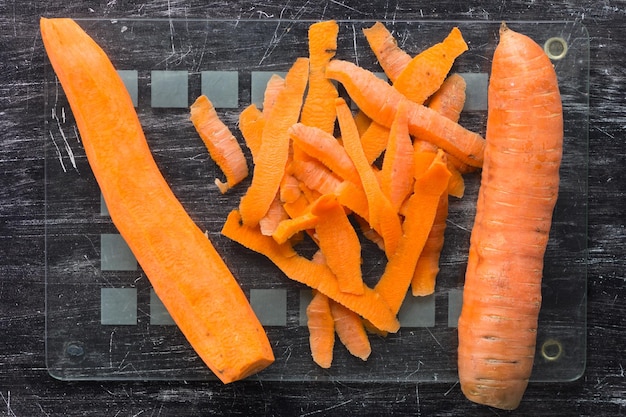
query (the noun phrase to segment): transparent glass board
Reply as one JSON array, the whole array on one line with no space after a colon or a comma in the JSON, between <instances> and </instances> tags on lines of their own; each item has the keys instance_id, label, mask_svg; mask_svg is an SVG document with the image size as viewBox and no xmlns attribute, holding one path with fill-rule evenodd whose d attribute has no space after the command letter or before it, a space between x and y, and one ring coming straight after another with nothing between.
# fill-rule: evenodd
<instances>
[{"instance_id":1,"label":"transparent glass board","mask_svg":"<svg viewBox=\"0 0 626 417\"><path fill-rule=\"evenodd\" d=\"M399 332L385 337L371 335L372 354L366 362L349 355L341 343L336 343L332 368L320 369L311 359L304 311L312 293L305 287L289 280L264 257L253 253L219 234L227 213L237 205L249 182L222 195L212 181L222 176L189 121L188 107L201 93L210 96L220 116L243 144L237 125L238 113L252 102L261 105L266 80L274 73L284 74L297 57L306 56L309 21L261 20L79 20L80 25L106 50L128 88L156 160L168 182L192 218L207 233L236 276L267 331L276 356L276 363L252 378L267 380L408 381L456 381L457 318L461 307L465 267L480 173L466 174L466 193L462 199L451 198L436 294L421 298L408 297L399 315L402 326ZM167 313L133 255L113 225L87 161L71 111L51 67L47 64L45 76L46 294L46 359L50 375L63 380L125 379L208 380L216 378L198 358ZM558 74L565 112L565 141L561 188L545 262L542 306L533 381L566 381L578 378L584 370L586 343L586 257L588 90L589 43L586 29L575 21L531 22L509 22L509 26L532 37L550 53ZM497 42L499 21L401 21L385 22L404 50L413 55L442 40L454 25L460 28L470 48L457 60L452 71L462 74L468 82L468 98L460 123L484 136L491 57ZM338 57L383 74L361 31L374 21L340 21ZM375 246L363 243L363 269L366 281L372 285L384 269L384 255Z\"/></svg>"}]
</instances>

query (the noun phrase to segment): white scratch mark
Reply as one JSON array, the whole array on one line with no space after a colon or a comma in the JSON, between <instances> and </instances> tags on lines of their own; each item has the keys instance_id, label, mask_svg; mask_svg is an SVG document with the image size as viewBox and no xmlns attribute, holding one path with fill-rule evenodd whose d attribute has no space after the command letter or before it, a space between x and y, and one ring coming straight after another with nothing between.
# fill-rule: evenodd
<instances>
[{"instance_id":1,"label":"white scratch mark","mask_svg":"<svg viewBox=\"0 0 626 417\"><path fill-rule=\"evenodd\" d=\"M7 391L7 395L5 398L4 394L0 393L0 395L2 399L6 405L7 409L6 414L7 412L7 416L16 416L11 407L11 391L9 390Z\"/></svg>"},{"instance_id":2,"label":"white scratch mark","mask_svg":"<svg viewBox=\"0 0 626 417\"><path fill-rule=\"evenodd\" d=\"M40 403L36 403L40 410L44 415L49 417L50 415L50 414L46 412L43 408Z\"/></svg>"},{"instance_id":3,"label":"white scratch mark","mask_svg":"<svg viewBox=\"0 0 626 417\"><path fill-rule=\"evenodd\" d=\"M133 415L133 417L135 417L139 416L139 415L144 413L145 411L146 410L141 410L141 411Z\"/></svg>"},{"instance_id":4,"label":"white scratch mark","mask_svg":"<svg viewBox=\"0 0 626 417\"><path fill-rule=\"evenodd\" d=\"M427 326L426 329L429 333L431 336L440 347L443 348L443 346L441 344L431 331Z\"/></svg>"},{"instance_id":5,"label":"white scratch mark","mask_svg":"<svg viewBox=\"0 0 626 417\"><path fill-rule=\"evenodd\" d=\"M63 172L67 172L67 170L63 161L63 159L59 148L56 142L52 133L52 131L49 131L49 134L55 147L57 155L58 158L60 163L63 170Z\"/></svg>"},{"instance_id":6,"label":"white scratch mark","mask_svg":"<svg viewBox=\"0 0 626 417\"><path fill-rule=\"evenodd\" d=\"M304 417L313 415L317 414L321 414L325 415L326 413L327 412L343 406L352 402L354 400L350 399L334 405L333 405L323 409L317 410L303 414L300 415L300 417Z\"/></svg>"},{"instance_id":7,"label":"white scratch mark","mask_svg":"<svg viewBox=\"0 0 626 417\"><path fill-rule=\"evenodd\" d=\"M421 410L419 394L419 383L416 383L415 388L416 396L416 400L417 416L421 416Z\"/></svg>"},{"instance_id":8,"label":"white scratch mark","mask_svg":"<svg viewBox=\"0 0 626 417\"><path fill-rule=\"evenodd\" d=\"M457 227L458 228L467 232L471 232L471 230L470 229L452 221L448 219L447 222Z\"/></svg>"},{"instance_id":9,"label":"white scratch mark","mask_svg":"<svg viewBox=\"0 0 626 417\"><path fill-rule=\"evenodd\" d=\"M112 368L113 368L112 359L112 353L113 339L115 332L115 330L113 330L110 335L109 348L109 367Z\"/></svg>"},{"instance_id":10,"label":"white scratch mark","mask_svg":"<svg viewBox=\"0 0 626 417\"><path fill-rule=\"evenodd\" d=\"M457 381L455 381L455 382L451 387L449 390L444 393L444 396L446 396L457 386L459 382Z\"/></svg>"},{"instance_id":11,"label":"white scratch mark","mask_svg":"<svg viewBox=\"0 0 626 417\"><path fill-rule=\"evenodd\" d=\"M336 0L329 0L333 3L348 9L355 12L362 14L366 14L365 13L359 10L347 5L347 4L340 2Z\"/></svg>"},{"instance_id":12,"label":"white scratch mark","mask_svg":"<svg viewBox=\"0 0 626 417\"><path fill-rule=\"evenodd\" d=\"M168 0L168 14L170 33L170 39L172 51L172 55L176 54L174 43L174 30L173 21L171 17L171 7L170 0Z\"/></svg>"},{"instance_id":13,"label":"white scratch mark","mask_svg":"<svg viewBox=\"0 0 626 417\"><path fill-rule=\"evenodd\" d=\"M358 67L359 65L359 63L357 49L357 39L355 25L353 24L352 23L353 40L353 44L355 56L355 63Z\"/></svg>"},{"instance_id":14,"label":"white scratch mark","mask_svg":"<svg viewBox=\"0 0 626 417\"><path fill-rule=\"evenodd\" d=\"M71 163L74 169L78 172L74 154L70 146L66 136L62 128L60 119L56 116L56 111L53 111L52 117L57 123L58 128L64 142L64 147L67 153ZM63 122L65 122L65 111L63 106L61 109ZM66 172L65 170L64 168L64 172ZM55 145L56 147L56 142Z\"/></svg>"}]
</instances>

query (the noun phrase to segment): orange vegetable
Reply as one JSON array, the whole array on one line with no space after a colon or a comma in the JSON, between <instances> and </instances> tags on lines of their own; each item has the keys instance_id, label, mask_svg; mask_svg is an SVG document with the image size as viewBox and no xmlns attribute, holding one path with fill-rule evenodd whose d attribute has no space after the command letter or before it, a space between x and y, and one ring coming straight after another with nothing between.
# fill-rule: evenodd
<instances>
[{"instance_id":1,"label":"orange vegetable","mask_svg":"<svg viewBox=\"0 0 626 417\"><path fill-rule=\"evenodd\" d=\"M403 225L403 234L396 251L387 264L384 272L375 287L375 291L383 297L393 312L397 314L409 288L417 260L427 239L434 220L440 198L447 186L449 175L443 152L439 151L429 168L422 174L416 177L414 187L414 192L409 199L406 215Z\"/></svg>"},{"instance_id":2,"label":"orange vegetable","mask_svg":"<svg viewBox=\"0 0 626 417\"><path fill-rule=\"evenodd\" d=\"M357 357L363 360L367 360L371 353L371 346L362 320L360 316L351 310L340 304L331 300L330 305L330 309L333 320L336 333L342 343L352 355Z\"/></svg>"},{"instance_id":3,"label":"orange vegetable","mask_svg":"<svg viewBox=\"0 0 626 417\"><path fill-rule=\"evenodd\" d=\"M316 22L310 26L308 31L310 67L308 92L302 110L301 123L318 128L325 132L332 134L334 130L336 115L334 109L334 100L339 96L336 87L325 75L326 66L334 56L337 48L337 37L339 29L338 24L333 20Z\"/></svg>"},{"instance_id":4,"label":"orange vegetable","mask_svg":"<svg viewBox=\"0 0 626 417\"><path fill-rule=\"evenodd\" d=\"M267 119L271 113L277 100L279 93L284 90L286 86L286 82L284 78L276 73L272 74L267 82L266 87L264 93L263 103L263 107L262 112L265 119Z\"/></svg>"},{"instance_id":5,"label":"orange vegetable","mask_svg":"<svg viewBox=\"0 0 626 417\"><path fill-rule=\"evenodd\" d=\"M190 107L191 114L190 118L196 130L206 146L212 158L226 175L226 184L219 179L215 179L215 183L223 194L247 177L248 173L247 161L239 144L228 128L221 120L211 102L206 96L200 95L197 99Z\"/></svg>"},{"instance_id":6,"label":"orange vegetable","mask_svg":"<svg viewBox=\"0 0 626 417\"><path fill-rule=\"evenodd\" d=\"M389 199L395 210L398 212L402 204L412 191L413 187L414 158L413 157L413 143L408 131L408 122L406 100L400 103L389 133L389 139L383 162L381 173L381 188L383 192Z\"/></svg>"},{"instance_id":7,"label":"orange vegetable","mask_svg":"<svg viewBox=\"0 0 626 417\"><path fill-rule=\"evenodd\" d=\"M472 401L503 409L514 409L519 405L530 377L534 359L538 317L541 303L541 286L543 262L559 185L559 168L562 155L563 129L562 107L555 70L542 48L530 38L514 31L503 24L500 30L500 40L493 57L488 96L487 145L474 226L472 230L462 309L458 324L459 345L458 352L459 375L462 391Z\"/></svg>"},{"instance_id":8,"label":"orange vegetable","mask_svg":"<svg viewBox=\"0 0 626 417\"><path fill-rule=\"evenodd\" d=\"M394 83L411 60L411 56L399 47L396 40L388 30L385 25L380 22L376 22L372 27L363 29L363 31L370 46L388 78Z\"/></svg>"},{"instance_id":9,"label":"orange vegetable","mask_svg":"<svg viewBox=\"0 0 626 417\"><path fill-rule=\"evenodd\" d=\"M409 120L409 132L418 139L429 141L467 164L474 166L482 166L484 146L484 139L476 133L469 131L461 126L431 109L419 104L409 102L408 106ZM403 98L401 93L371 72L357 66L349 62L340 60L333 60L327 65L326 76L341 82L358 106L362 110L376 122L386 127L390 127L398 107Z\"/></svg>"},{"instance_id":10,"label":"orange vegetable","mask_svg":"<svg viewBox=\"0 0 626 417\"><path fill-rule=\"evenodd\" d=\"M311 352L314 362L323 368L330 368L333 357L333 350L335 339L335 323L331 312L330 301L328 297L321 292L313 290L313 297L306 309L307 321L307 327L309 331L309 341Z\"/></svg>"},{"instance_id":11,"label":"orange vegetable","mask_svg":"<svg viewBox=\"0 0 626 417\"><path fill-rule=\"evenodd\" d=\"M316 201L311 209L312 214L317 216L319 220L315 226L315 232L319 246L328 266L336 276L340 291L356 294L363 294L364 288L361 271L361 247L359 239L346 214L345 209L338 203L336 195L326 194Z\"/></svg>"},{"instance_id":12,"label":"orange vegetable","mask_svg":"<svg viewBox=\"0 0 626 417\"><path fill-rule=\"evenodd\" d=\"M256 159L260 148L263 129L265 124L265 120L261 111L257 108L255 104L251 104L244 109L239 115L239 129L251 153L254 162Z\"/></svg>"},{"instance_id":13,"label":"orange vegetable","mask_svg":"<svg viewBox=\"0 0 626 417\"><path fill-rule=\"evenodd\" d=\"M257 159L255 163L252 182L246 193L241 199L239 207L243 221L248 225L258 224L269 208L279 188L289 156L289 138L288 131L289 127L298 121L308 77L308 58L298 58L288 73L285 80L286 86L277 96L274 110L269 115L265 123Z\"/></svg>"},{"instance_id":14,"label":"orange vegetable","mask_svg":"<svg viewBox=\"0 0 626 417\"><path fill-rule=\"evenodd\" d=\"M156 293L193 348L220 380L226 383L241 379L261 370L274 361L272 350L264 331L237 282L205 234L196 226L172 192L155 163L127 90L105 53L72 19L42 19L40 23L44 46L73 111L89 163L101 189L113 222L131 249L150 281Z\"/></svg>"},{"instance_id":15,"label":"orange vegetable","mask_svg":"<svg viewBox=\"0 0 626 417\"><path fill-rule=\"evenodd\" d=\"M455 27L446 38L442 42L432 46L419 54L410 61L393 83L393 87L410 100L418 104L422 104L429 97L439 89L447 76L456 58L468 49L459 29Z\"/></svg>"},{"instance_id":16,"label":"orange vegetable","mask_svg":"<svg viewBox=\"0 0 626 417\"><path fill-rule=\"evenodd\" d=\"M320 161L333 172L342 178L356 184L360 184L360 179L359 174L345 149L334 136L316 127L307 126L301 123L295 123L289 130L290 136L296 146L301 149L307 154Z\"/></svg>"},{"instance_id":17,"label":"orange vegetable","mask_svg":"<svg viewBox=\"0 0 626 417\"><path fill-rule=\"evenodd\" d=\"M289 243L279 244L271 237L262 235L258 227L252 227L242 224L240 214L234 209L227 218L222 230L223 235L254 251L262 254L269 258L287 277L319 291L355 312L378 328L384 331L395 332L399 329L399 324L395 315L377 292L364 285L364 294L357 295L344 292L340 290L335 276L327 266L316 263L298 255Z\"/></svg>"},{"instance_id":18,"label":"orange vegetable","mask_svg":"<svg viewBox=\"0 0 626 417\"><path fill-rule=\"evenodd\" d=\"M373 228L381 234L385 244L385 251L388 257L394 253L402 233L399 217L387 197L383 194L375 174L366 158L360 143L356 126L349 108L343 99L339 98L336 102L337 115L344 145L358 172L367 198L369 221Z\"/></svg>"}]
</instances>

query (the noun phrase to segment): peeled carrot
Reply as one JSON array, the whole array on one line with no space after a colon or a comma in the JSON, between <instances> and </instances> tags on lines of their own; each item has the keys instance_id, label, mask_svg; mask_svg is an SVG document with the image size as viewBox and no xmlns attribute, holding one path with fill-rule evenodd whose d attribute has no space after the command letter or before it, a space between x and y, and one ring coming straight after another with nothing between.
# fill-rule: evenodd
<instances>
[{"instance_id":1,"label":"peeled carrot","mask_svg":"<svg viewBox=\"0 0 626 417\"><path fill-rule=\"evenodd\" d=\"M289 156L289 142L288 128L298 121L308 77L308 58L298 58L286 76L286 87L280 91L276 99L275 108L270 114L265 124L257 159L255 163L252 182L246 193L242 198L239 206L243 221L249 225L257 224L267 211L279 188Z\"/></svg>"},{"instance_id":2,"label":"peeled carrot","mask_svg":"<svg viewBox=\"0 0 626 417\"><path fill-rule=\"evenodd\" d=\"M339 27L335 20L329 20L313 23L308 30L310 70L308 91L302 110L301 122L306 125L313 126L331 134L334 130L336 115L334 111L334 100L339 96L334 84L324 76L327 63L334 57L337 47L337 38Z\"/></svg>"},{"instance_id":3,"label":"peeled carrot","mask_svg":"<svg viewBox=\"0 0 626 417\"><path fill-rule=\"evenodd\" d=\"M362 30L371 48L388 78L393 82L396 80L412 59L411 56L399 47L396 40L388 30L385 25L380 22L376 22L373 26Z\"/></svg>"},{"instance_id":4,"label":"peeled carrot","mask_svg":"<svg viewBox=\"0 0 626 417\"><path fill-rule=\"evenodd\" d=\"M311 212L320 219L315 226L315 233L318 240L318 244L328 266L336 276L340 291L356 294L363 294L364 288L361 271L361 247L359 239L346 214L345 209L338 203L336 195L328 194L323 196L314 203Z\"/></svg>"},{"instance_id":5,"label":"peeled carrot","mask_svg":"<svg viewBox=\"0 0 626 417\"><path fill-rule=\"evenodd\" d=\"M379 232L385 243L385 251L388 257L394 253L401 235L401 224L396 211L391 204L388 198L383 194L375 174L366 158L360 143L357 130L349 108L343 99L339 97L336 101L337 115L344 145L358 172L367 198L369 221L373 228Z\"/></svg>"},{"instance_id":6,"label":"peeled carrot","mask_svg":"<svg viewBox=\"0 0 626 417\"><path fill-rule=\"evenodd\" d=\"M100 187L114 224L130 247L157 294L193 348L220 380L226 383L244 378L263 369L274 361L272 350L264 331L237 282L205 234L196 226L172 192L154 161L132 102L122 81L103 50L72 19L50 19L42 18L40 22L42 38L48 55L72 108L89 163Z\"/></svg>"},{"instance_id":7,"label":"peeled carrot","mask_svg":"<svg viewBox=\"0 0 626 417\"><path fill-rule=\"evenodd\" d=\"M229 129L221 120L211 102L206 96L200 95L190 107L191 114L190 118L196 130L206 146L212 158L226 175L226 183L216 178L215 183L223 194L247 177L248 173L248 169L246 159L238 142Z\"/></svg>"},{"instance_id":8,"label":"peeled carrot","mask_svg":"<svg viewBox=\"0 0 626 417\"><path fill-rule=\"evenodd\" d=\"M383 331L396 332L399 328L399 322L384 300L377 292L365 285L363 294L358 295L347 293L340 290L335 276L327 266L315 263L297 254L290 244L279 244L271 237L262 235L257 227L252 227L242 224L240 214L234 209L229 215L222 229L222 234L246 247L267 257L289 278L319 291L355 312Z\"/></svg>"},{"instance_id":9,"label":"peeled carrot","mask_svg":"<svg viewBox=\"0 0 626 417\"><path fill-rule=\"evenodd\" d=\"M455 27L443 41L430 47L413 58L402 71L398 77L393 83L394 88L400 92L410 100L421 105L429 97L439 89L447 76L456 58L468 49L459 29Z\"/></svg>"},{"instance_id":10,"label":"peeled carrot","mask_svg":"<svg viewBox=\"0 0 626 417\"><path fill-rule=\"evenodd\" d=\"M500 40L494 52L488 94L487 145L474 225L472 232L461 314L458 324L459 345L458 352L459 375L462 391L472 401L504 409L514 409L519 405L531 374L535 352L538 316L541 303L541 285L544 255L547 245L553 210L558 196L560 162L562 157L563 123L562 106L555 69L542 48L530 38L514 31L503 24L500 30Z\"/></svg>"},{"instance_id":11,"label":"peeled carrot","mask_svg":"<svg viewBox=\"0 0 626 417\"><path fill-rule=\"evenodd\" d=\"M409 102L408 106L409 118L409 132L418 139L422 139L432 143L468 164L474 166L482 166L484 146L484 139L476 133L469 131L453 121L422 105ZM372 73L347 61L333 60L327 65L326 76L341 82L357 105L375 121L386 127L390 127L400 102L404 98L402 94Z\"/></svg>"},{"instance_id":12,"label":"peeled carrot","mask_svg":"<svg viewBox=\"0 0 626 417\"><path fill-rule=\"evenodd\" d=\"M307 321L307 327L309 331L309 341L311 352L314 362L323 368L330 368L333 357L333 350L335 339L335 324L333 316L331 313L330 301L328 297L321 292L313 290L313 297L306 309Z\"/></svg>"}]
</instances>

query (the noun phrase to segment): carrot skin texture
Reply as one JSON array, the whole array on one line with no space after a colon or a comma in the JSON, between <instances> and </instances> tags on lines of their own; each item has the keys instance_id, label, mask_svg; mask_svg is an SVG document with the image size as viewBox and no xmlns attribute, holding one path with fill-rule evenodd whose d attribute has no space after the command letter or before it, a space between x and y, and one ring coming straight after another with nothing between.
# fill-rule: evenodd
<instances>
[{"instance_id":1,"label":"carrot skin texture","mask_svg":"<svg viewBox=\"0 0 626 417\"><path fill-rule=\"evenodd\" d=\"M192 221L163 178L152 156L129 95L110 61L100 47L71 19L42 19L40 23L43 41L53 67L63 87L75 117L88 160L99 184L114 224L129 245L160 298L181 330L198 354L224 383L241 379L264 368L275 360L266 335L243 292L207 237ZM220 294L210 298L206 294Z\"/></svg>"},{"instance_id":2,"label":"carrot skin texture","mask_svg":"<svg viewBox=\"0 0 626 417\"><path fill-rule=\"evenodd\" d=\"M515 32L503 25L500 31L500 41L494 53L490 83L485 158L474 226L472 230L462 309L458 329L459 337L458 362L461 387L466 397L475 402L503 409L516 409L521 401L531 373L535 351L537 322L541 301L541 286L543 263L554 208L557 198L563 135L563 114L556 73L550 61L540 46L526 36Z\"/></svg>"},{"instance_id":3,"label":"carrot skin texture","mask_svg":"<svg viewBox=\"0 0 626 417\"><path fill-rule=\"evenodd\" d=\"M363 111L376 122L386 127L390 127L400 102L404 99L403 95L386 82L370 72L350 62L336 59L327 64L326 76L343 84L350 96ZM465 163L474 166L482 166L484 147L484 140L479 134L469 131L453 121L422 105L408 102L409 132L418 139L426 140L445 150Z\"/></svg>"},{"instance_id":4,"label":"carrot skin texture","mask_svg":"<svg viewBox=\"0 0 626 417\"><path fill-rule=\"evenodd\" d=\"M298 58L289 71L285 80L286 86L278 93L273 109L266 120L258 153L253 172L252 183L240 201L240 209L243 221L249 225L257 224L269 208L279 188L289 157L289 149L290 139L287 131L290 126L297 122L299 117L304 93L308 78L308 71L309 63L307 58Z\"/></svg>"},{"instance_id":5,"label":"carrot skin texture","mask_svg":"<svg viewBox=\"0 0 626 417\"><path fill-rule=\"evenodd\" d=\"M190 119L206 146L212 158L224 173L227 181L224 183L218 179L215 179L215 183L223 194L231 188L239 183L248 176L248 169L246 159L239 144L228 128L220 119L211 101L205 96L201 94L190 107Z\"/></svg>"}]
</instances>

